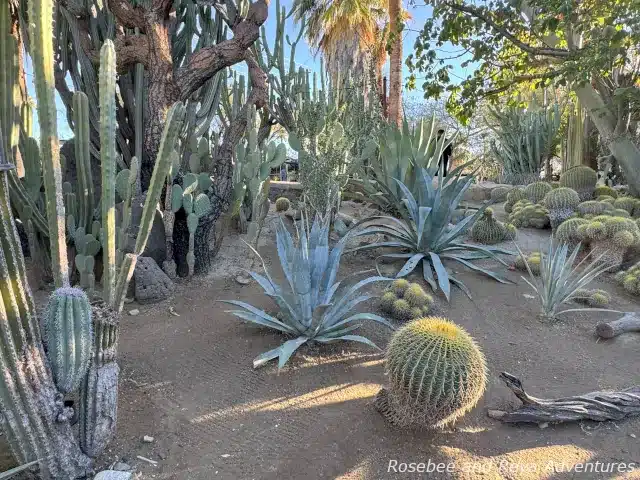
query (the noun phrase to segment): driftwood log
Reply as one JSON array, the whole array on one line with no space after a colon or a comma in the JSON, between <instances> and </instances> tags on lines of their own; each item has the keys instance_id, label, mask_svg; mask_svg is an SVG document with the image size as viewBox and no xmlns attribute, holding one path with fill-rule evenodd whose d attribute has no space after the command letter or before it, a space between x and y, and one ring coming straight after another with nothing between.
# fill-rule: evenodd
<instances>
[{"instance_id":1,"label":"driftwood log","mask_svg":"<svg viewBox=\"0 0 640 480\"><path fill-rule=\"evenodd\" d=\"M609 339L628 332L640 332L640 316L634 312L629 312L619 319L612 321L599 323L596 327L596 333L599 337Z\"/></svg>"},{"instance_id":2,"label":"driftwood log","mask_svg":"<svg viewBox=\"0 0 640 480\"><path fill-rule=\"evenodd\" d=\"M516 377L503 371L499 376L512 391L523 403L517 410L510 412L495 410L489 410L488 415L492 418L508 423L556 423L586 420L600 421L615 420L621 420L631 416L640 415L640 385L621 391L605 391L593 392L581 395L555 399L544 399L533 397L526 393L521 381Z\"/></svg>"}]
</instances>

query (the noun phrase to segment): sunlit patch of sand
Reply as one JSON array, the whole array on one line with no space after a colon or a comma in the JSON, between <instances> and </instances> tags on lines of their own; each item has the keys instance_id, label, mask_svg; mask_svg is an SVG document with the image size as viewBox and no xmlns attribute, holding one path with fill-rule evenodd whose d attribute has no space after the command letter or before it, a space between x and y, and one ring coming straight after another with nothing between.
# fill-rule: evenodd
<instances>
[{"instance_id":1,"label":"sunlit patch of sand","mask_svg":"<svg viewBox=\"0 0 640 480\"><path fill-rule=\"evenodd\" d=\"M264 401L247 403L219 410L195 417L189 421L196 424L219 418L234 415L302 409L342 403L349 401L372 398L380 388L379 384L367 383L344 383L315 390L301 395L290 397L281 397Z\"/></svg>"}]
</instances>

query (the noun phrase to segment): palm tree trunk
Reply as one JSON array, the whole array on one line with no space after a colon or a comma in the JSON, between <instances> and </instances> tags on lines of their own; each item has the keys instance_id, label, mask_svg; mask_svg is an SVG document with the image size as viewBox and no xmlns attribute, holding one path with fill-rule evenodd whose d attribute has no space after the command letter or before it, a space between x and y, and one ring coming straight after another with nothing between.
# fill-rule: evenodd
<instances>
[{"instance_id":1,"label":"palm tree trunk","mask_svg":"<svg viewBox=\"0 0 640 480\"><path fill-rule=\"evenodd\" d=\"M403 118L402 105L402 39L402 22L401 15L402 5L401 0L389 0L389 15L391 27L392 42L390 56L390 75L389 102L389 111L388 120L400 126Z\"/></svg>"}]
</instances>

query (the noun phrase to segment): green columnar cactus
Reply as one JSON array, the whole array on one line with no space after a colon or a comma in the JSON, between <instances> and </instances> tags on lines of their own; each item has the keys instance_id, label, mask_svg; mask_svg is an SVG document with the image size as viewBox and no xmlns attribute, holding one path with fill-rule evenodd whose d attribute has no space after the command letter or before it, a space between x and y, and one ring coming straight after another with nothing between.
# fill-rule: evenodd
<instances>
[{"instance_id":1,"label":"green columnar cactus","mask_svg":"<svg viewBox=\"0 0 640 480\"><path fill-rule=\"evenodd\" d=\"M116 135L116 109L115 102L116 80L116 52L112 41L108 40L103 43L100 53L99 92L100 96L100 126L102 186L102 195L101 202L103 235L101 235L104 268L102 277L103 289L103 297L106 303L112 307L115 303L116 271L116 238L115 205L116 155L115 139Z\"/></svg>"},{"instance_id":2,"label":"green columnar cactus","mask_svg":"<svg viewBox=\"0 0 640 480\"><path fill-rule=\"evenodd\" d=\"M48 356L50 360L56 385L62 393L71 393L77 389L88 368L93 344L91 308L86 294L80 289L68 287L64 287L54 291L49 300L44 322L46 343L48 347Z\"/></svg>"},{"instance_id":3,"label":"green columnar cactus","mask_svg":"<svg viewBox=\"0 0 640 480\"><path fill-rule=\"evenodd\" d=\"M548 192L541 203L548 209L552 229L556 229L561 223L573 216L580 201L578 193L570 188L564 187L559 187Z\"/></svg>"},{"instance_id":4,"label":"green columnar cactus","mask_svg":"<svg viewBox=\"0 0 640 480\"><path fill-rule=\"evenodd\" d=\"M509 217L509 222L517 228L534 228L543 229L548 227L550 223L548 211L544 206L540 205L534 204L526 200L521 200L515 204Z\"/></svg>"},{"instance_id":5,"label":"green columnar cactus","mask_svg":"<svg viewBox=\"0 0 640 480\"><path fill-rule=\"evenodd\" d=\"M525 193L523 188L519 187L516 187L508 192L506 199L507 199L504 208L507 213L511 213L514 205L519 201L528 199Z\"/></svg>"},{"instance_id":6,"label":"green columnar cactus","mask_svg":"<svg viewBox=\"0 0 640 480\"><path fill-rule=\"evenodd\" d=\"M484 356L474 340L464 329L445 319L436 317L429 317L413 321L396 331L390 341L386 351L385 368L389 381L389 386L381 390L376 397L375 406L390 423L400 426L442 427L455 421L473 408L484 393L487 379L487 370Z\"/></svg>"},{"instance_id":7,"label":"green columnar cactus","mask_svg":"<svg viewBox=\"0 0 640 480\"><path fill-rule=\"evenodd\" d=\"M284 212L290 209L290 202L288 198L284 197L281 197L276 200L275 205L277 213L278 212Z\"/></svg>"},{"instance_id":8,"label":"green columnar cactus","mask_svg":"<svg viewBox=\"0 0 640 480\"><path fill-rule=\"evenodd\" d=\"M474 241L485 244L495 244L506 240L515 238L513 230L507 228L505 225L494 218L494 213L491 208L487 208L484 212L482 217L478 219L471 229L471 237Z\"/></svg>"},{"instance_id":9,"label":"green columnar cactus","mask_svg":"<svg viewBox=\"0 0 640 480\"><path fill-rule=\"evenodd\" d=\"M552 190L551 184L544 182L535 182L526 186L524 192L527 199L531 202L535 204L541 203L544 198L546 194Z\"/></svg>"},{"instance_id":10,"label":"green columnar cactus","mask_svg":"<svg viewBox=\"0 0 640 480\"><path fill-rule=\"evenodd\" d=\"M20 128L19 118L20 98L20 93L17 81L18 71L18 46L16 40L10 33L11 20L8 3L4 2L0 9L0 122L3 126L3 135L0 139L3 143L6 154L13 159L21 175L22 165L18 165L19 157L17 150Z\"/></svg>"},{"instance_id":11,"label":"green columnar cactus","mask_svg":"<svg viewBox=\"0 0 640 480\"><path fill-rule=\"evenodd\" d=\"M597 198L601 196L608 196L614 198L614 199L618 197L618 194L616 190L606 185L600 185L595 188L595 189L593 193L593 198Z\"/></svg>"},{"instance_id":12,"label":"green columnar cactus","mask_svg":"<svg viewBox=\"0 0 640 480\"><path fill-rule=\"evenodd\" d=\"M632 220L627 218L602 215L590 220L585 224L578 227L577 233L583 241L589 243L592 249L593 255L597 257L602 255L602 260L610 264L610 271L618 270L623 261L625 253L629 248L634 247L640 244L640 230L637 224Z\"/></svg>"},{"instance_id":13,"label":"green columnar cactus","mask_svg":"<svg viewBox=\"0 0 640 480\"><path fill-rule=\"evenodd\" d=\"M76 225L87 229L92 225L94 213L94 188L91 167L90 140L90 127L88 97L82 92L75 92L73 96L74 129L75 139L74 143L78 186L77 192L79 211L76 220Z\"/></svg>"},{"instance_id":14,"label":"green columnar cactus","mask_svg":"<svg viewBox=\"0 0 640 480\"><path fill-rule=\"evenodd\" d=\"M52 28L53 8L51 1L29 1L30 36L39 124L41 133L40 146L41 150L50 246L55 287L59 288L69 285L69 278L65 230L66 215L62 198L62 177L57 130L57 116L55 102L54 57Z\"/></svg>"},{"instance_id":15,"label":"green columnar cactus","mask_svg":"<svg viewBox=\"0 0 640 480\"><path fill-rule=\"evenodd\" d=\"M560 177L560 186L570 188L576 191L580 197L581 201L589 200L593 198L594 191L596 187L597 179L597 172L590 168L584 165L580 165L571 168L563 173Z\"/></svg>"}]
</instances>

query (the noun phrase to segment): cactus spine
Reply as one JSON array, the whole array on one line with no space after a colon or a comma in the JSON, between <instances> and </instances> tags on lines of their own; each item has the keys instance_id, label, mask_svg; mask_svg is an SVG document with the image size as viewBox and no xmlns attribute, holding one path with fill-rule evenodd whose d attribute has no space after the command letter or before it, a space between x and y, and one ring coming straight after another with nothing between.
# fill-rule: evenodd
<instances>
[{"instance_id":1,"label":"cactus spine","mask_svg":"<svg viewBox=\"0 0 640 480\"><path fill-rule=\"evenodd\" d=\"M115 107L116 67L115 48L112 41L106 40L101 48L100 57L99 91L100 95L100 126L102 185L102 227L104 232L101 236L103 252L103 261L104 267L102 280L103 286L103 298L108 305L113 306L114 302L116 275L116 249L115 240L116 236L115 215L116 154L115 139L116 134Z\"/></svg>"},{"instance_id":2,"label":"cactus spine","mask_svg":"<svg viewBox=\"0 0 640 480\"><path fill-rule=\"evenodd\" d=\"M65 228L66 217L62 194L62 174L57 133L57 118L55 102L54 59L53 38L52 31L53 5L50 0L36 1L29 1L30 34L38 114L41 136L40 145L42 156L46 206L54 282L57 288L68 286L69 280Z\"/></svg>"}]
</instances>

